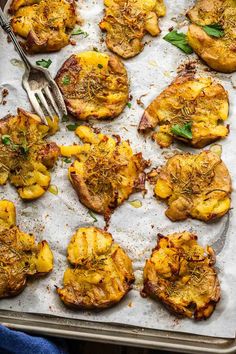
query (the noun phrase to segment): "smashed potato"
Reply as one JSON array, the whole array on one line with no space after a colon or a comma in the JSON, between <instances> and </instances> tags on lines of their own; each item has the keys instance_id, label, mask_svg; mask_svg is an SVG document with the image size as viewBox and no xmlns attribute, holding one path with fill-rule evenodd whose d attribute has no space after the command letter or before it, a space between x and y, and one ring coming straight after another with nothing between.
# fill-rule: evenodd
<instances>
[{"instance_id":1,"label":"smashed potato","mask_svg":"<svg viewBox=\"0 0 236 354\"><path fill-rule=\"evenodd\" d=\"M76 25L77 19L74 0L29 0L13 0L10 8L10 12L13 16L11 21L11 25L14 32L22 37L26 40L24 44L25 49L30 53L51 52L57 51L69 44L70 36L71 32Z\"/></svg>"},{"instance_id":2,"label":"smashed potato","mask_svg":"<svg viewBox=\"0 0 236 354\"><path fill-rule=\"evenodd\" d=\"M63 65L57 74L56 81L62 93L69 112L77 118L83 120L87 120L90 118L102 119L115 118L123 111L129 99L129 88L127 72L122 62L117 57L94 51L89 51L72 55Z\"/></svg>"},{"instance_id":3,"label":"smashed potato","mask_svg":"<svg viewBox=\"0 0 236 354\"><path fill-rule=\"evenodd\" d=\"M215 257L213 249L207 245L206 249L197 244L197 236L185 231L186 232L172 234L165 237L159 234L158 242L156 247L153 251L150 259L146 261L144 272L144 287L142 293L143 296L150 296L161 301L167 308L177 314L198 320L207 319L213 312L217 303L220 299L220 286L215 269L213 267L215 261Z\"/></svg>"},{"instance_id":4,"label":"smashed potato","mask_svg":"<svg viewBox=\"0 0 236 354\"><path fill-rule=\"evenodd\" d=\"M68 157L74 154L77 158L73 164L69 168L69 178L77 193L81 202L90 209L96 212L104 215L107 220L108 220L112 211L121 204L135 191L145 190L145 175L144 170L148 164L142 157L142 153L134 154L130 146L128 141L124 141L120 142L119 137L112 137L99 133L95 133L90 127L84 126L78 126L76 133L85 145L69 146L61 146L61 154Z\"/></svg>"},{"instance_id":5,"label":"smashed potato","mask_svg":"<svg viewBox=\"0 0 236 354\"><path fill-rule=\"evenodd\" d=\"M228 73L236 70L236 2L233 0L198 0L193 8L188 11L187 15L192 22L189 27L187 35L188 42L195 52L214 70ZM210 32L208 26L210 26Z\"/></svg>"},{"instance_id":6,"label":"smashed potato","mask_svg":"<svg viewBox=\"0 0 236 354\"><path fill-rule=\"evenodd\" d=\"M131 261L123 249L119 245L114 243L111 234L95 227L79 228L72 238L68 247L68 260L75 268L68 268L64 274L64 287L56 289L61 299L67 306L80 309L86 309L107 308L119 302L129 291L134 280L134 276Z\"/></svg>"},{"instance_id":7,"label":"smashed potato","mask_svg":"<svg viewBox=\"0 0 236 354\"><path fill-rule=\"evenodd\" d=\"M50 184L50 174L48 169L52 168L56 161L60 151L58 146L53 142L48 142L44 140L46 136L54 133L58 128L58 119L52 123L49 119L49 126L43 124L38 116L27 112L19 108L16 116L8 116L0 120L0 185L4 184L8 181L17 188L18 193L21 198L25 200L32 200L41 197L46 191Z\"/></svg>"},{"instance_id":8,"label":"smashed potato","mask_svg":"<svg viewBox=\"0 0 236 354\"><path fill-rule=\"evenodd\" d=\"M229 128L221 124L227 119L229 110L228 95L223 86L215 82L210 78L195 78L191 75L186 75L178 78L157 97L146 109L142 117L139 127L139 131L144 132L148 131L154 128L158 125L160 130L152 135L154 139L161 147L166 147L170 146L174 139L180 140L197 148L201 148L217 139L225 137L229 132Z\"/></svg>"},{"instance_id":9,"label":"smashed potato","mask_svg":"<svg viewBox=\"0 0 236 354\"><path fill-rule=\"evenodd\" d=\"M129 58L133 57L141 52L144 46L142 40L146 33L156 36L160 33L160 29L158 23L159 18L165 16L166 10L163 0L148 0L144 1L140 0L103 0L106 7L105 12L105 16L99 25L101 29L107 32L106 41L107 47L115 53L124 58Z\"/></svg>"},{"instance_id":10,"label":"smashed potato","mask_svg":"<svg viewBox=\"0 0 236 354\"><path fill-rule=\"evenodd\" d=\"M206 221L218 218L227 213L230 207L231 201L230 197L231 193L231 180L228 169L222 161L220 156L210 151L204 151L196 155L188 153L177 154L167 160L166 165L159 169L150 172L149 177L151 182L155 182L155 187L154 192L156 197L166 201L168 208L165 213L167 217L173 221L184 220L190 217L201 220Z\"/></svg>"},{"instance_id":11,"label":"smashed potato","mask_svg":"<svg viewBox=\"0 0 236 354\"><path fill-rule=\"evenodd\" d=\"M0 299L17 295L25 288L28 276L44 275L53 269L53 255L47 242L48 241L42 241L36 244L34 235L23 233L16 225L15 214L15 208L12 202L5 200L1 200L0 203Z\"/></svg>"}]
</instances>

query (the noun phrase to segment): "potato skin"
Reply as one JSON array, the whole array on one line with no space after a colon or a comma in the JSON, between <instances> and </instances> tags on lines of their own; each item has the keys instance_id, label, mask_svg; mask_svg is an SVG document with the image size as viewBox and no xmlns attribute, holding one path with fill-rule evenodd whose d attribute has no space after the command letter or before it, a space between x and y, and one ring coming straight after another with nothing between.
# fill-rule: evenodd
<instances>
[{"instance_id":1,"label":"potato skin","mask_svg":"<svg viewBox=\"0 0 236 354\"><path fill-rule=\"evenodd\" d=\"M153 139L162 147L169 147L175 139L179 140L196 148L201 148L219 139L227 136L229 132L228 126L223 126L221 122L226 120L228 116L229 105L227 92L220 83L215 82L210 78L203 78L205 77L196 78L191 74L178 77L158 96L153 100L145 110L139 125L139 132L144 133L149 132L158 126L158 131L153 134ZM187 123L191 123L191 128L192 138L188 139L173 133L172 128L177 125L182 126Z\"/></svg>"},{"instance_id":2,"label":"potato skin","mask_svg":"<svg viewBox=\"0 0 236 354\"><path fill-rule=\"evenodd\" d=\"M188 42L195 52L206 62L208 66L217 71L228 73L234 72L236 69L236 51L235 34L234 36L235 28L234 24L236 17L236 3L232 0L226 0L222 1L216 0L198 0L193 8L188 11L187 15L192 23L189 27L187 35ZM222 37L218 38L208 35L201 26L214 24L218 23L223 27L225 35Z\"/></svg>"},{"instance_id":3,"label":"potato skin","mask_svg":"<svg viewBox=\"0 0 236 354\"><path fill-rule=\"evenodd\" d=\"M105 15L103 19L100 23L101 30L106 31L106 44L109 49L123 58L127 59L135 56L143 50L143 45L142 40L146 33L156 36L161 32L158 23L159 18L165 15L166 11L163 0L146 0L145 2L141 0L104 0L105 10Z\"/></svg>"},{"instance_id":4,"label":"potato skin","mask_svg":"<svg viewBox=\"0 0 236 354\"><path fill-rule=\"evenodd\" d=\"M12 27L14 32L24 38L25 38L24 47L30 53L39 53L59 51L62 48L69 44L70 34L77 22L77 18L74 0L13 0L10 8L10 12L13 16L11 22Z\"/></svg>"},{"instance_id":5,"label":"potato skin","mask_svg":"<svg viewBox=\"0 0 236 354\"><path fill-rule=\"evenodd\" d=\"M51 178L48 169L53 167L60 153L59 147L54 142L48 142L44 140L47 136L55 132L58 128L58 119L48 125L42 124L40 118L36 115L32 114L19 108L16 116L10 115L0 120L0 149L1 153L0 162L0 185L7 183L8 179L16 188L21 198L25 200L32 200L41 197L49 187Z\"/></svg>"},{"instance_id":6,"label":"potato skin","mask_svg":"<svg viewBox=\"0 0 236 354\"><path fill-rule=\"evenodd\" d=\"M184 220L190 217L201 220L206 222L221 217L229 211L231 201L230 197L232 188L230 175L227 168L218 155L210 151L204 151L196 155L186 153L173 155L175 156L169 158L165 166L156 171L151 172L149 175L155 185L154 192L156 197L166 201L168 208L165 213L167 217L173 221L177 221Z\"/></svg>"},{"instance_id":7,"label":"potato skin","mask_svg":"<svg viewBox=\"0 0 236 354\"><path fill-rule=\"evenodd\" d=\"M5 200L0 200L0 261L1 265L0 280L0 299L3 298L15 296L22 292L27 284L27 278L34 276L41 276L50 272L53 268L53 255L47 241L43 241L36 244L34 236L22 232L15 224L15 219L7 225L6 221L15 218L15 207L13 203ZM5 228L1 228L3 224Z\"/></svg>"},{"instance_id":8,"label":"potato skin","mask_svg":"<svg viewBox=\"0 0 236 354\"><path fill-rule=\"evenodd\" d=\"M123 249L118 245L113 243L112 236L105 231L94 227L79 228L71 240L68 247L68 260L75 268L68 268L64 275L64 288L57 288L57 292L65 305L73 309L102 309L110 307L117 303L131 290L131 286L134 281L134 276L131 261Z\"/></svg>"},{"instance_id":9,"label":"potato skin","mask_svg":"<svg viewBox=\"0 0 236 354\"><path fill-rule=\"evenodd\" d=\"M144 270L144 285L141 295L148 296L160 301L172 312L176 315L192 318L196 320L201 320L209 318L213 312L217 303L220 299L220 284L215 270L213 266L215 262L215 257L213 249L207 245L206 250L197 244L197 236L185 231L180 233L176 233L166 236L158 234L157 246L153 250L151 257L146 262Z\"/></svg>"},{"instance_id":10,"label":"potato skin","mask_svg":"<svg viewBox=\"0 0 236 354\"><path fill-rule=\"evenodd\" d=\"M113 55L91 51L72 55L69 59L67 59L58 72L55 79L63 95L69 112L78 119L86 121L92 118L99 119L113 119L119 115L124 109L129 99L129 86L127 72L122 62Z\"/></svg>"}]
</instances>

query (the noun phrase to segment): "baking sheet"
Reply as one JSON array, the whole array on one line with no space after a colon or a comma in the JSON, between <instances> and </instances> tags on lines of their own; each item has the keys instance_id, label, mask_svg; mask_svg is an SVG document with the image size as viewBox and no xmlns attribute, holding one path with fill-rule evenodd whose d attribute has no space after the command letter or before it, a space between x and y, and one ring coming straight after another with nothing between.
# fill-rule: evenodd
<instances>
[{"instance_id":1,"label":"baking sheet","mask_svg":"<svg viewBox=\"0 0 236 354\"><path fill-rule=\"evenodd\" d=\"M69 240L77 227L93 225L104 228L104 219L100 216L96 216L98 220L95 224L88 211L79 201L67 178L68 165L60 160L52 173L52 183L58 187L59 192L57 196L48 192L36 202L24 203L19 199L15 189L8 185L0 188L0 198L7 198L16 203L18 223L24 231L34 233L38 240L47 239L54 253L55 263L53 273L46 277L29 283L23 293L15 298L0 300L0 309L51 315L110 323L116 323L158 329L183 332L228 338L235 338L236 306L236 275L235 256L236 240L234 234L236 226L235 209L231 210L230 214L213 223L208 224L195 220L173 223L164 215L166 205L153 198L152 188L147 183L148 191L144 199L140 193L131 196L130 200L138 199L142 201L142 208L136 209L127 202L117 209L112 216L109 231L113 234L113 238L126 250L133 261L136 279L134 288L121 303L112 308L98 312L72 311L64 307L55 291L55 285L62 286L63 271L67 268L66 251ZM158 232L166 234L184 230L190 230L197 233L201 244L215 244L220 252L217 257L217 264L222 292L222 298L211 318L206 321L197 322L187 319L178 319L172 315L160 304L150 299L143 299L139 293L142 286L142 270L147 259L156 243L156 236ZM166 154L177 149L194 151L176 143L169 150L162 150L150 139L145 140L136 130L143 110L136 102L143 94L142 100L146 107L174 78L178 67L188 57L162 39L171 26L182 28L187 23L183 15L192 3L186 0L166 0L167 16L159 22L163 33L157 38L146 37L147 43L143 52L138 56L125 62L130 79L131 109L127 108L115 121L94 123L94 126L101 128L104 133L118 134L124 139L129 139L135 152L142 151L145 159L151 159L153 167L164 163ZM53 60L49 70L54 75L65 60L73 53L96 48L102 51L107 51L98 25L103 13L103 0L85 0L79 2L80 14L84 21L82 29L90 34L86 39L81 36L74 37L77 46L68 46L58 53L31 56L32 62L44 58ZM1 117L9 113L15 113L17 107L30 108L27 97L20 84L23 70L16 52L1 31L0 36L0 89L8 88L7 105L0 105ZM233 151L236 150L236 122L234 118L236 111L234 99L235 95L231 76L203 71L205 67L199 63L198 70L206 75L212 75L219 79L229 92L231 104L229 122L231 131L229 137L220 143L223 147L223 158L231 173L234 187L236 179L236 165ZM51 139L61 144L79 143L79 139L65 128L67 123L62 123L60 131ZM226 237L221 248L217 241L222 235ZM234 190L232 196L232 209L236 201ZM188 59L196 58L194 54Z\"/></svg>"}]
</instances>

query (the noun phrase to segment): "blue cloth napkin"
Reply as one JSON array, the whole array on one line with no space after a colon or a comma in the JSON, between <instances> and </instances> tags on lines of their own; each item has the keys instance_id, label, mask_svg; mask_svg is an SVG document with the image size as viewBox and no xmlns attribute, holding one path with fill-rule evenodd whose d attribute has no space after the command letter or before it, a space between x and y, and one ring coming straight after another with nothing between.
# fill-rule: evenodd
<instances>
[{"instance_id":1,"label":"blue cloth napkin","mask_svg":"<svg viewBox=\"0 0 236 354\"><path fill-rule=\"evenodd\" d=\"M64 341L60 340L55 340L55 344L52 340L42 337L32 336L22 332L16 331L11 330L1 325L0 326L0 354L68 354L68 351L66 350Z\"/></svg>"}]
</instances>

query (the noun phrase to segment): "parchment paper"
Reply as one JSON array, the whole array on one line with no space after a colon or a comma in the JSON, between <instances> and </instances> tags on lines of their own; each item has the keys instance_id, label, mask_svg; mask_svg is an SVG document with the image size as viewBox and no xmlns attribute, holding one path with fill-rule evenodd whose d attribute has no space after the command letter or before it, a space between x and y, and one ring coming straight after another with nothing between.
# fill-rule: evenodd
<instances>
[{"instance_id":1,"label":"parchment paper","mask_svg":"<svg viewBox=\"0 0 236 354\"><path fill-rule=\"evenodd\" d=\"M47 239L54 253L55 263L53 272L47 277L30 282L22 294L14 298L0 301L0 309L55 315L64 317L132 325L143 327L229 338L235 338L236 308L236 274L235 258L236 240L235 236L236 220L235 209L231 210L230 214L213 223L208 224L195 220L173 223L164 214L166 206L154 198L152 189L147 182L148 192L143 200L141 194L131 195L130 200L138 199L142 201L142 208L136 209L126 202L113 213L109 229L115 240L126 250L133 261L136 279L135 287L121 303L110 309L99 312L71 311L64 307L55 291L55 285L61 286L64 272L67 266L66 251L69 240L78 226L93 225L94 221L88 213L87 209L80 203L75 192L68 181L67 172L68 165L60 160L52 173L52 184L57 185L60 193L56 196L48 192L36 202L24 203L19 199L15 189L7 185L0 188L0 198L10 199L16 204L18 223L24 231L34 233L38 240ZM217 241L222 233L227 233L223 249L217 256L217 264L222 292L222 298L211 318L206 321L197 322L186 319L177 319L160 304L150 299L143 299L139 293L142 286L142 272L145 262L156 243L156 236L158 232L166 234L184 230L190 230L196 232L202 245L213 244ZM95 123L95 126L102 128L103 132L119 134L123 139L129 139L135 152L142 151L145 159L151 159L153 167L165 163L165 154L177 149L193 151L181 145L174 144L171 149L162 150L150 139L145 140L136 130L143 110L136 101L141 95L145 95L142 100L146 107L175 77L177 68L182 62L188 60L186 55L162 39L171 26L180 28L187 24L184 14L191 4L188 0L165 0L167 7L167 16L160 21L162 33L158 38L146 37L147 43L143 52L135 58L125 61L130 81L130 92L133 97L131 101L132 107L128 108L114 121L99 123ZM106 45L101 41L102 35L97 25L103 16L103 0L85 0L79 2L80 14L84 21L83 30L90 34L86 39L81 36L74 37L77 46L69 45L58 53L47 55L36 55L31 57L32 62L44 58L53 60L50 70L54 76L65 60L73 53L96 48L106 51ZM1 117L9 113L15 113L17 107L31 109L24 91L21 86L22 66L15 66L15 59L19 59L11 43L7 43L5 35L0 30L0 89L7 88L9 92L6 106L0 106ZM204 65L199 64L199 71L206 75L212 75L219 79L230 93L230 135L221 143L223 147L223 158L231 173L234 187L236 179L235 151L236 147L235 92L231 83L231 76L206 72ZM79 139L65 128L66 123L61 123L61 131L51 138L60 144L79 143ZM105 227L102 216L97 216L98 222L94 223L97 227ZM235 205L235 191L232 195L232 209ZM230 217L229 227L227 228L228 217ZM190 59L197 57L193 54Z\"/></svg>"}]
</instances>

